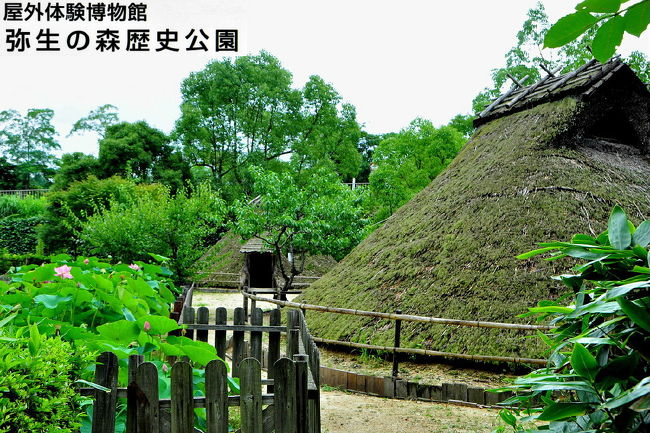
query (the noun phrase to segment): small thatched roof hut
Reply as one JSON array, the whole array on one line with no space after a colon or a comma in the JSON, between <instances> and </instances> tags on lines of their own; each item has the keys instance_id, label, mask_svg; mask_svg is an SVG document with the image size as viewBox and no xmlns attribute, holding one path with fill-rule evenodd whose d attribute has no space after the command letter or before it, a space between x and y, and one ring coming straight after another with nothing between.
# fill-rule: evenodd
<instances>
[{"instance_id":1,"label":"small thatched roof hut","mask_svg":"<svg viewBox=\"0 0 650 433\"><path fill-rule=\"evenodd\" d=\"M525 321L516 317L541 300L559 297L559 286L549 277L568 271L569 261L516 260L515 256L535 248L538 242L568 239L575 233L595 234L605 229L610 209L619 203L636 221L650 217L649 92L628 66L615 59L603 64L592 62L569 74L548 77L531 86L515 89L497 100L476 121L477 131L449 167L329 272L301 295L300 302L347 308L392 312L399 308L405 313L458 319L515 322ZM423 324L402 323L403 346L464 353L515 356L541 356L544 350L535 338L525 339L517 332ZM316 337L392 346L393 322L360 317L314 313L309 316L309 328Z\"/></svg>"},{"instance_id":2,"label":"small thatched roof hut","mask_svg":"<svg viewBox=\"0 0 650 433\"><path fill-rule=\"evenodd\" d=\"M243 243L240 237L229 231L224 237L211 248L200 261L199 278L198 283L203 286L227 287L236 288L242 285L267 288L276 287L282 287L283 280L277 267L277 259L276 254L258 238L253 238ZM306 256L304 270L294 281L294 287L302 287L307 285L330 270L337 263L331 256ZM287 257L282 257L283 262L288 266Z\"/></svg>"}]
</instances>

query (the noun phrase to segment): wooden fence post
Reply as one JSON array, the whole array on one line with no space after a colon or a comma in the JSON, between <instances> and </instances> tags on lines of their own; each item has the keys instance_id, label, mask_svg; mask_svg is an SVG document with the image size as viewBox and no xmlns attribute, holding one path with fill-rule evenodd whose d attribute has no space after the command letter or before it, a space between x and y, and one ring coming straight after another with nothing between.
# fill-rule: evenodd
<instances>
[{"instance_id":1,"label":"wooden fence post","mask_svg":"<svg viewBox=\"0 0 650 433\"><path fill-rule=\"evenodd\" d=\"M296 376L295 365L293 361L287 358L283 358L274 363L273 369L275 373L274 382L274 405L275 431L286 433L297 433L296 391Z\"/></svg>"},{"instance_id":2,"label":"wooden fence post","mask_svg":"<svg viewBox=\"0 0 650 433\"><path fill-rule=\"evenodd\" d=\"M227 373L225 362L218 360L213 360L206 366L205 377L206 409L207 421L207 433L228 433L228 396Z\"/></svg>"},{"instance_id":3,"label":"wooden fence post","mask_svg":"<svg viewBox=\"0 0 650 433\"><path fill-rule=\"evenodd\" d=\"M209 309L206 307L199 307L197 311L196 324L209 324ZM208 330L196 330L196 340L204 342L208 342Z\"/></svg>"},{"instance_id":4,"label":"wooden fence post","mask_svg":"<svg viewBox=\"0 0 650 433\"><path fill-rule=\"evenodd\" d=\"M261 362L262 362L262 332L256 331L251 331L250 336L250 350L251 356ZM252 326L263 326L263 314L261 308L255 308L251 310L251 318L250 322Z\"/></svg>"},{"instance_id":5,"label":"wooden fence post","mask_svg":"<svg viewBox=\"0 0 650 433\"><path fill-rule=\"evenodd\" d=\"M154 364L147 362L140 364L137 368L135 382L138 391L135 396L136 406L137 433L160 433L160 427L159 399L158 386L158 371Z\"/></svg>"},{"instance_id":6,"label":"wooden fence post","mask_svg":"<svg viewBox=\"0 0 650 433\"><path fill-rule=\"evenodd\" d=\"M399 376L398 358L398 354L396 349L400 347L401 333L401 320L397 319L395 322L395 331L394 342L393 359L392 376L395 380ZM396 314L402 314L401 310L396 310Z\"/></svg>"},{"instance_id":7,"label":"wooden fence post","mask_svg":"<svg viewBox=\"0 0 650 433\"><path fill-rule=\"evenodd\" d=\"M244 331L233 331L232 371L232 377L240 377L239 371L239 365L243 359L244 349ZM234 313L234 325L245 325L245 312L243 308L235 308Z\"/></svg>"},{"instance_id":8,"label":"wooden fence post","mask_svg":"<svg viewBox=\"0 0 650 433\"><path fill-rule=\"evenodd\" d=\"M172 368L171 381L171 433L193 433L194 428L193 391L193 381L192 368L190 364L186 362L176 362Z\"/></svg>"},{"instance_id":9,"label":"wooden fence post","mask_svg":"<svg viewBox=\"0 0 650 433\"><path fill-rule=\"evenodd\" d=\"M226 361L226 348L227 344L226 337L226 330L222 331L215 331L215 347L218 355L222 360ZM227 325L227 309L224 307L217 307L215 314L215 325Z\"/></svg>"},{"instance_id":10,"label":"wooden fence post","mask_svg":"<svg viewBox=\"0 0 650 433\"><path fill-rule=\"evenodd\" d=\"M268 360L268 370L267 375L269 379L275 379L275 364L280 358L280 333L272 332L269 335ZM272 326L281 326L281 310L277 309L273 309L270 314L269 323ZM267 390L268 393L273 393L274 389L273 385L268 385Z\"/></svg>"},{"instance_id":11,"label":"wooden fence post","mask_svg":"<svg viewBox=\"0 0 650 433\"><path fill-rule=\"evenodd\" d=\"M308 381L307 377L308 373L308 356L303 354L297 354L293 356L295 364L296 386L295 390L296 396L297 431L297 433L308 433Z\"/></svg>"},{"instance_id":12,"label":"wooden fence post","mask_svg":"<svg viewBox=\"0 0 650 433\"><path fill-rule=\"evenodd\" d=\"M248 315L248 306L249 300L247 296L244 294L248 293L248 287L246 286L244 286L243 291L244 292L243 297L243 308L245 321L247 319Z\"/></svg>"},{"instance_id":13,"label":"wooden fence post","mask_svg":"<svg viewBox=\"0 0 650 433\"><path fill-rule=\"evenodd\" d=\"M183 324L194 324L195 322L195 309L191 307L185 307L183 310ZM190 329L186 329L185 332L185 337L186 337L193 340L194 338L194 330Z\"/></svg>"},{"instance_id":14,"label":"wooden fence post","mask_svg":"<svg viewBox=\"0 0 650 433\"><path fill-rule=\"evenodd\" d=\"M144 355L130 355L128 359L128 372L127 395L127 416L126 433L137 433L137 391L136 378L138 366L144 362Z\"/></svg>"},{"instance_id":15,"label":"wooden fence post","mask_svg":"<svg viewBox=\"0 0 650 433\"><path fill-rule=\"evenodd\" d=\"M258 360L251 358L247 358L241 362L240 368L241 382L240 388L241 394L240 406L241 414L241 429L242 433L263 433L262 397L261 392L261 365Z\"/></svg>"},{"instance_id":16,"label":"wooden fence post","mask_svg":"<svg viewBox=\"0 0 650 433\"><path fill-rule=\"evenodd\" d=\"M110 389L110 392L96 391L92 424L92 433L113 433L115 428L115 416L117 387L118 367L118 360L115 354L108 352L104 352L97 358L97 362L95 374L95 383Z\"/></svg>"}]
</instances>

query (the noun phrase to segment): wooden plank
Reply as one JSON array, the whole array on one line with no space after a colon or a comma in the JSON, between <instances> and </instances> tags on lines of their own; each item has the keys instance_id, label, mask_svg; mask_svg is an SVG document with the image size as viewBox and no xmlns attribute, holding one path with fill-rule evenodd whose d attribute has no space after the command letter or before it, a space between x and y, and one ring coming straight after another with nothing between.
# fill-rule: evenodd
<instances>
[{"instance_id":1,"label":"wooden plank","mask_svg":"<svg viewBox=\"0 0 650 433\"><path fill-rule=\"evenodd\" d=\"M195 309L191 307L185 307L183 310L183 324L195 324ZM194 330L190 328L185 330L185 337L194 340Z\"/></svg>"},{"instance_id":2,"label":"wooden plank","mask_svg":"<svg viewBox=\"0 0 650 433\"><path fill-rule=\"evenodd\" d=\"M483 388L475 387L467 387L467 401L478 404L483 405L485 404L485 392Z\"/></svg>"},{"instance_id":3,"label":"wooden plank","mask_svg":"<svg viewBox=\"0 0 650 433\"><path fill-rule=\"evenodd\" d=\"M206 307L199 307L197 311L196 323L206 325L209 323L209 309ZM198 341L207 342L208 340L208 330L202 329L200 330L196 330L196 338Z\"/></svg>"},{"instance_id":4,"label":"wooden plank","mask_svg":"<svg viewBox=\"0 0 650 433\"><path fill-rule=\"evenodd\" d=\"M453 384L449 383L443 383L442 386L442 401L448 401L449 399L453 399L453 393L452 388Z\"/></svg>"},{"instance_id":5,"label":"wooden plank","mask_svg":"<svg viewBox=\"0 0 650 433\"><path fill-rule=\"evenodd\" d=\"M297 433L297 428L296 395L295 391L296 387L296 379L295 366L294 362L287 358L282 358L276 362L274 366L275 376L275 400L274 404L275 408L275 431L286 433Z\"/></svg>"},{"instance_id":6,"label":"wooden plank","mask_svg":"<svg viewBox=\"0 0 650 433\"><path fill-rule=\"evenodd\" d=\"M357 390L357 379L358 375L356 373L350 372L346 372L346 389L351 390Z\"/></svg>"},{"instance_id":7,"label":"wooden plank","mask_svg":"<svg viewBox=\"0 0 650 433\"><path fill-rule=\"evenodd\" d=\"M232 377L240 377L239 370L239 365L242 361L244 357L244 331L233 331L232 372ZM235 308L234 313L234 321L235 325L243 325L245 322L245 313L243 308Z\"/></svg>"},{"instance_id":8,"label":"wooden plank","mask_svg":"<svg viewBox=\"0 0 650 433\"><path fill-rule=\"evenodd\" d=\"M115 354L108 352L104 352L97 358L97 362L94 382L111 390L110 392L97 392L94 404L94 408L92 424L92 433L114 433L115 424L116 395L118 372L118 360Z\"/></svg>"},{"instance_id":9,"label":"wooden plank","mask_svg":"<svg viewBox=\"0 0 650 433\"><path fill-rule=\"evenodd\" d=\"M206 366L205 375L205 380L207 427L207 433L228 433L228 396L227 371L225 363L220 360L213 360Z\"/></svg>"},{"instance_id":10,"label":"wooden plank","mask_svg":"<svg viewBox=\"0 0 650 433\"><path fill-rule=\"evenodd\" d=\"M452 385L452 393L453 397L450 397L450 399L467 402L467 390L468 388L466 384L462 383L455 383L453 384Z\"/></svg>"},{"instance_id":11,"label":"wooden plank","mask_svg":"<svg viewBox=\"0 0 650 433\"><path fill-rule=\"evenodd\" d=\"M406 397L410 400L417 400L418 396L417 397L417 392L418 384L414 382L407 382L407 387L408 397Z\"/></svg>"},{"instance_id":12,"label":"wooden plank","mask_svg":"<svg viewBox=\"0 0 650 433\"><path fill-rule=\"evenodd\" d=\"M268 362L267 360L268 370L267 375L269 379L273 379L275 376L275 364L280 358L280 334L276 333L270 333L269 335ZM275 309L270 313L269 324L272 326L279 326L281 323L281 312L279 309ZM271 385L267 387L267 392L273 393L273 386Z\"/></svg>"},{"instance_id":13,"label":"wooden plank","mask_svg":"<svg viewBox=\"0 0 650 433\"><path fill-rule=\"evenodd\" d=\"M137 394L136 377L138 366L144 362L144 355L130 355L128 359L127 403L127 412L126 433L137 433Z\"/></svg>"},{"instance_id":14,"label":"wooden plank","mask_svg":"<svg viewBox=\"0 0 650 433\"><path fill-rule=\"evenodd\" d=\"M272 433L276 431L275 428L274 410L274 405L270 405L263 409L262 413L263 419L263 433Z\"/></svg>"},{"instance_id":15,"label":"wooden plank","mask_svg":"<svg viewBox=\"0 0 650 433\"><path fill-rule=\"evenodd\" d=\"M193 401L193 392L192 388L193 384L192 368L190 364L186 362L176 362L172 368L171 381L171 433L193 433L194 420Z\"/></svg>"},{"instance_id":16,"label":"wooden plank","mask_svg":"<svg viewBox=\"0 0 650 433\"><path fill-rule=\"evenodd\" d=\"M308 407L307 403L308 399L308 390L307 386L308 380L308 355L296 354L293 359L295 364L296 384L296 401L297 423L297 433L308 433Z\"/></svg>"},{"instance_id":17,"label":"wooden plank","mask_svg":"<svg viewBox=\"0 0 650 433\"><path fill-rule=\"evenodd\" d=\"M227 348L226 331L224 330L216 330L215 335L215 347L217 352L217 356L225 361L226 359L226 346ZM218 307L215 312L215 324L218 326L227 324L227 309L224 307Z\"/></svg>"},{"instance_id":18,"label":"wooden plank","mask_svg":"<svg viewBox=\"0 0 650 433\"><path fill-rule=\"evenodd\" d=\"M158 387L158 372L156 367L153 363L147 362L139 365L136 370L135 379L135 386L137 391L134 398L136 405L137 433L159 433L160 429L160 418L158 398L159 398Z\"/></svg>"},{"instance_id":19,"label":"wooden plank","mask_svg":"<svg viewBox=\"0 0 650 433\"><path fill-rule=\"evenodd\" d=\"M242 433L263 433L262 399L261 388L261 365L259 361L253 358L247 358L242 360L240 365L241 389L241 427Z\"/></svg>"},{"instance_id":20,"label":"wooden plank","mask_svg":"<svg viewBox=\"0 0 650 433\"><path fill-rule=\"evenodd\" d=\"M261 362L262 360L262 332L258 331L251 331L250 336L250 344L251 356ZM251 310L251 325L259 327L263 329L263 314L261 308L255 308Z\"/></svg>"},{"instance_id":21,"label":"wooden plank","mask_svg":"<svg viewBox=\"0 0 650 433\"><path fill-rule=\"evenodd\" d=\"M498 404L500 400L499 401L499 397L498 393L491 392L487 391L485 391L485 404L489 406L494 406Z\"/></svg>"},{"instance_id":22,"label":"wooden plank","mask_svg":"<svg viewBox=\"0 0 650 433\"><path fill-rule=\"evenodd\" d=\"M395 398L395 378L391 376L386 376L388 377L384 377L384 389L383 396L389 398Z\"/></svg>"},{"instance_id":23,"label":"wooden plank","mask_svg":"<svg viewBox=\"0 0 650 433\"><path fill-rule=\"evenodd\" d=\"M395 382L395 397L399 399L406 399L408 396L407 382L405 380L397 379Z\"/></svg>"},{"instance_id":24,"label":"wooden plank","mask_svg":"<svg viewBox=\"0 0 650 433\"><path fill-rule=\"evenodd\" d=\"M417 387L417 398L418 400L429 401L431 400L431 393L430 395L431 387L428 385L418 384Z\"/></svg>"},{"instance_id":25,"label":"wooden plank","mask_svg":"<svg viewBox=\"0 0 650 433\"><path fill-rule=\"evenodd\" d=\"M379 396L383 395L384 385L384 381L383 377L371 376L367 377L366 381L367 393Z\"/></svg>"},{"instance_id":26,"label":"wooden plank","mask_svg":"<svg viewBox=\"0 0 650 433\"><path fill-rule=\"evenodd\" d=\"M299 344L300 346L299 337L299 330L294 328L295 329L289 329L287 335L287 347L286 351L287 355L292 357L297 354L299 354Z\"/></svg>"},{"instance_id":27,"label":"wooden plank","mask_svg":"<svg viewBox=\"0 0 650 433\"><path fill-rule=\"evenodd\" d=\"M430 396L432 401L444 401L443 398L442 386L435 385L431 385L430 388Z\"/></svg>"}]
</instances>

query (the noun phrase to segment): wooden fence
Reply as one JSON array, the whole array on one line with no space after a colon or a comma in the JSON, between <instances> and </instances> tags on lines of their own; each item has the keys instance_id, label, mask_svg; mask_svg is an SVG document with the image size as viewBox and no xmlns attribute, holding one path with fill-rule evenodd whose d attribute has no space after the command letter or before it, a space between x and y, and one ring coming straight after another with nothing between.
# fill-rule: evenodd
<instances>
[{"instance_id":1,"label":"wooden fence","mask_svg":"<svg viewBox=\"0 0 650 433\"><path fill-rule=\"evenodd\" d=\"M46 189L26 189L22 190L0 190L0 196L5 195L13 195L17 196L21 198L30 197L34 197L36 198L41 197L46 194L50 190Z\"/></svg>"},{"instance_id":2,"label":"wooden fence","mask_svg":"<svg viewBox=\"0 0 650 433\"><path fill-rule=\"evenodd\" d=\"M117 388L118 364L114 354L106 352L98 360L95 382L113 391L108 393L91 389L82 390L85 395L94 395L95 401L92 433L114 433L116 398L127 397L127 433L194 433L194 408L205 408L207 412L207 433L226 433L228 429L228 406L239 406L241 417L241 433L320 433L320 356L300 311L287 310L286 326L281 325L281 310L272 310L266 326L261 308L252 309L248 325L242 308L235 308L232 325L227 323L227 311L224 307L215 308L212 323L208 307L191 308L193 288L186 288L175 304L176 312L171 313L172 318L177 316L184 329L172 332L178 335L183 334L189 338L214 344L218 357L228 360L228 347L232 348L231 357L231 376L240 378L241 396L227 396L226 364L219 360L211 361L205 369L205 396L193 397L193 379L191 365L184 359L171 359L171 400L158 399L158 373L154 365L135 355L129 359L128 388ZM286 346L283 357L281 351L281 334L286 334ZM266 367L268 379L262 379L261 370ZM209 342L210 332L214 332L214 340Z\"/></svg>"}]
</instances>

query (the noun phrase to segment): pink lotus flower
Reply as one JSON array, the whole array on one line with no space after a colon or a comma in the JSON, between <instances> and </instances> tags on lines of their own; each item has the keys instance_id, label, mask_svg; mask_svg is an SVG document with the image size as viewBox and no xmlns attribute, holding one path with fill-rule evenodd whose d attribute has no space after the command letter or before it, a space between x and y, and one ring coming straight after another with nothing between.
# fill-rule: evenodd
<instances>
[{"instance_id":1,"label":"pink lotus flower","mask_svg":"<svg viewBox=\"0 0 650 433\"><path fill-rule=\"evenodd\" d=\"M145 321L143 325L144 331L147 332L151 329L151 326L149 321Z\"/></svg>"},{"instance_id":2,"label":"pink lotus flower","mask_svg":"<svg viewBox=\"0 0 650 433\"><path fill-rule=\"evenodd\" d=\"M83 263L87 265L88 263L89 265L89 259L86 258L83 262Z\"/></svg>"},{"instance_id":3,"label":"pink lotus flower","mask_svg":"<svg viewBox=\"0 0 650 433\"><path fill-rule=\"evenodd\" d=\"M163 364L162 367L163 372L166 373L167 373L169 369L167 365L168 364Z\"/></svg>"},{"instance_id":4,"label":"pink lotus flower","mask_svg":"<svg viewBox=\"0 0 650 433\"><path fill-rule=\"evenodd\" d=\"M55 268L55 276L57 276L63 279L72 279L73 277L71 273L70 272L72 268L66 265L62 265L62 266Z\"/></svg>"},{"instance_id":5,"label":"pink lotus flower","mask_svg":"<svg viewBox=\"0 0 650 433\"><path fill-rule=\"evenodd\" d=\"M130 268L136 271L140 270L140 267L136 264L130 264L129 267Z\"/></svg>"}]
</instances>

